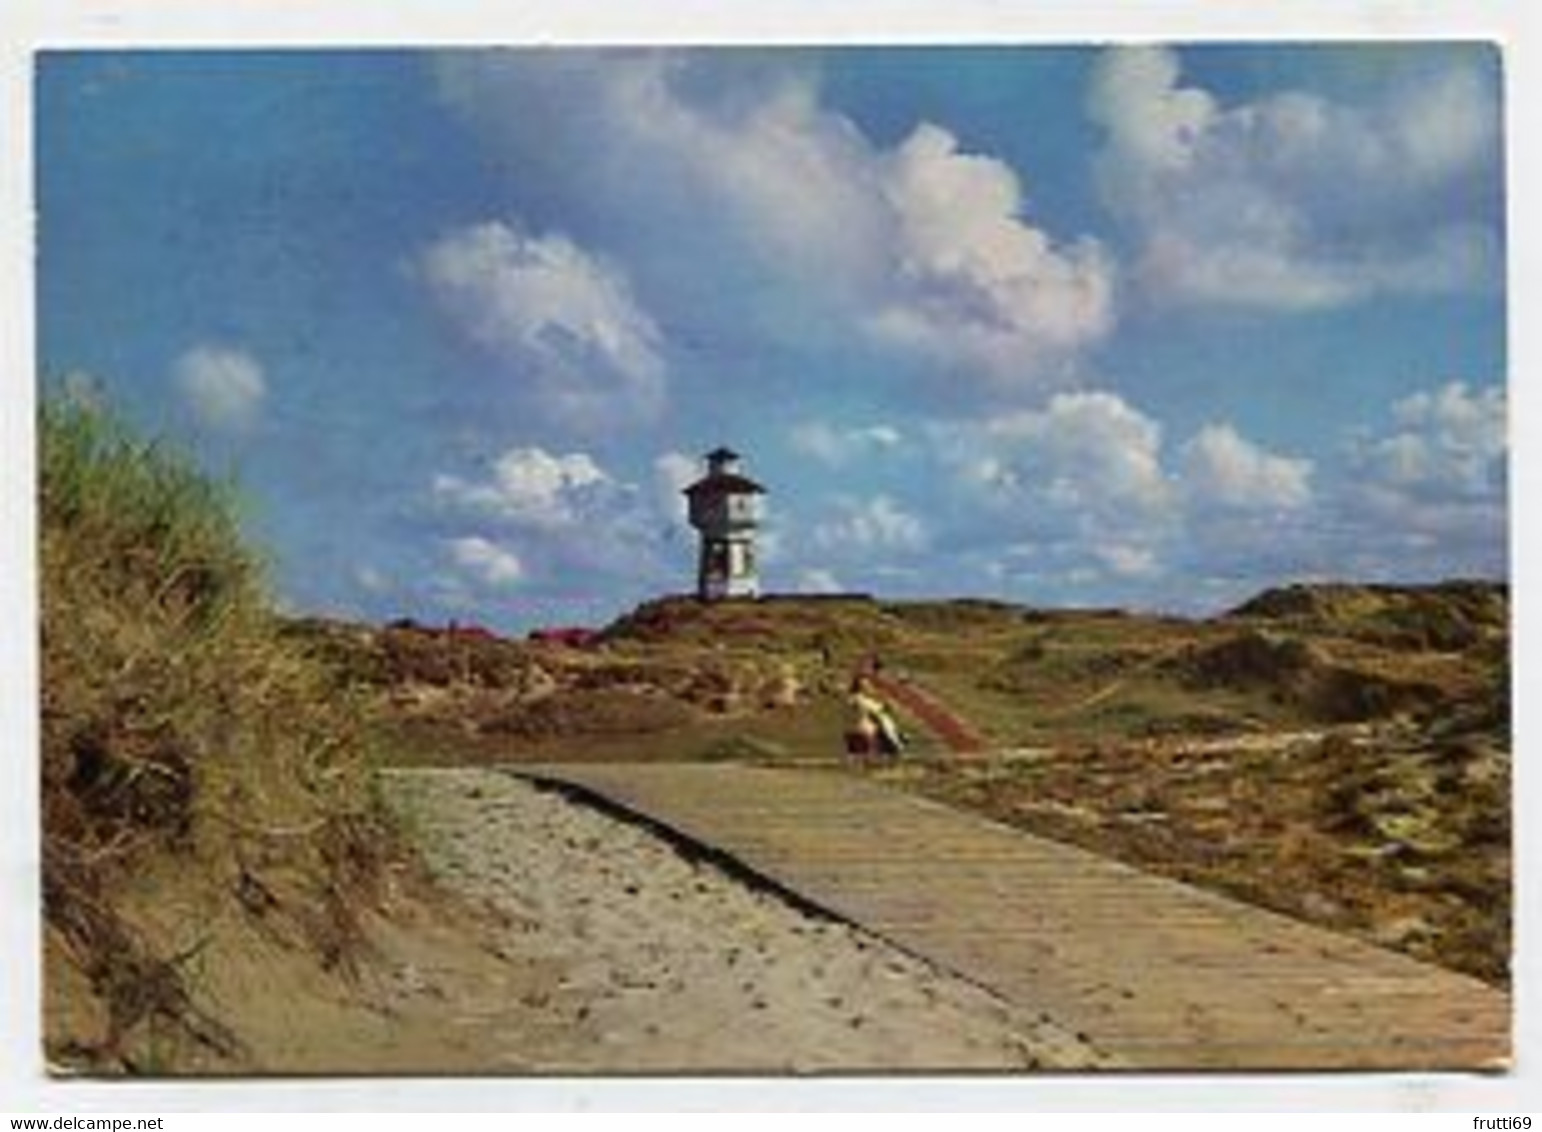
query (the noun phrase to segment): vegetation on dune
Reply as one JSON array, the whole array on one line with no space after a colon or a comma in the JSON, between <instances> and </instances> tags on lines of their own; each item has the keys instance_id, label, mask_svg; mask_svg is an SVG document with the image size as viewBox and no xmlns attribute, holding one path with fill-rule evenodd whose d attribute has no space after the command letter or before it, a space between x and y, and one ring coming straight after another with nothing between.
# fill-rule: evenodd
<instances>
[{"instance_id":1,"label":"vegetation on dune","mask_svg":"<svg viewBox=\"0 0 1542 1132\"><path fill-rule=\"evenodd\" d=\"M1475 580L1453 580L1426 587L1402 587L1389 585L1303 584L1268 589L1230 612L1227 618L1273 621L1312 631L1335 633L1385 647L1458 652L1488 640L1507 638L1509 607L1507 586Z\"/></svg>"},{"instance_id":2,"label":"vegetation on dune","mask_svg":"<svg viewBox=\"0 0 1542 1132\"><path fill-rule=\"evenodd\" d=\"M1024 612L1025 629L995 634L988 664L929 662L923 677L1009 749L1003 759L925 764L910 772L908 785L1008 822L1369 939L1504 985L1509 980L1511 867L1508 592L1500 583L1464 581L1422 586L1311 585L1266 591L1236 611L1207 621ZM977 655L980 636L959 628Z\"/></svg>"},{"instance_id":3,"label":"vegetation on dune","mask_svg":"<svg viewBox=\"0 0 1542 1132\"><path fill-rule=\"evenodd\" d=\"M1509 753L1478 738L1433 742L1418 730L1346 730L1210 739L1185 737L1102 743L1034 753L1006 761L922 765L911 770L908 785L956 805L1162 873L1449 966L1503 987L1510 978L1510 888Z\"/></svg>"},{"instance_id":4,"label":"vegetation on dune","mask_svg":"<svg viewBox=\"0 0 1542 1132\"><path fill-rule=\"evenodd\" d=\"M1502 584L1463 582L1426 586L1300 586L1265 592L1238 611L1205 621L1098 610L1041 610L988 601L883 602L858 598L705 604L684 597L651 601L603 631L598 648L569 650L419 632L409 643L388 629L354 639L360 653L349 669L381 677L384 697L411 706L417 760L437 729L444 758L807 761L839 765L846 683L853 668L880 658L885 672L912 684L989 737L995 750L974 758L940 757L946 744L910 718L911 756L885 778L1007 822L1431 959L1502 985L1508 979L1510 865L1508 599ZM795 674L787 695L770 694L780 670ZM498 669L521 673L519 679L487 680Z\"/></svg>"},{"instance_id":5,"label":"vegetation on dune","mask_svg":"<svg viewBox=\"0 0 1542 1132\"><path fill-rule=\"evenodd\" d=\"M238 1040L198 999L196 973L198 955L216 944L220 923L237 916L285 946L308 949L332 967L349 965L360 947L360 916L379 871L384 835L369 794L357 717L342 706L325 672L282 638L264 593L261 564L241 539L231 490L198 474L187 459L161 444L141 440L101 407L63 397L43 404L39 421L43 700L42 753L43 882L50 1022L45 1039L56 1066L131 1072L237 1056Z\"/></svg>"},{"instance_id":6,"label":"vegetation on dune","mask_svg":"<svg viewBox=\"0 0 1542 1132\"><path fill-rule=\"evenodd\" d=\"M615 633L594 647L501 638L484 630L399 623L376 628L309 618L287 623L284 637L325 663L343 685L374 706L379 738L398 761L442 763L543 756L605 758L678 758L681 752L735 737L738 726L794 704L806 712L811 688L826 666L801 654L796 644L768 645L763 639L638 640ZM830 722L820 713L813 747L827 739Z\"/></svg>"}]
</instances>

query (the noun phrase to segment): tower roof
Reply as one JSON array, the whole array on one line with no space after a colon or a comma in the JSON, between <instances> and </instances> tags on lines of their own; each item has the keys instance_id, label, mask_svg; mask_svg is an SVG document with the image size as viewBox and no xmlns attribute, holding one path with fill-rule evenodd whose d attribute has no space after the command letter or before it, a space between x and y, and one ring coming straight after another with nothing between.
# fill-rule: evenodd
<instances>
[{"instance_id":1,"label":"tower roof","mask_svg":"<svg viewBox=\"0 0 1542 1132\"><path fill-rule=\"evenodd\" d=\"M683 494L694 498L700 495L765 494L766 490L762 485L743 475L737 468L741 458L738 453L722 444L705 455L707 470L703 477L683 489Z\"/></svg>"},{"instance_id":2,"label":"tower roof","mask_svg":"<svg viewBox=\"0 0 1542 1132\"><path fill-rule=\"evenodd\" d=\"M708 475L684 488L682 493L691 496L703 493L767 494L767 489L752 479L735 473L717 473Z\"/></svg>"}]
</instances>

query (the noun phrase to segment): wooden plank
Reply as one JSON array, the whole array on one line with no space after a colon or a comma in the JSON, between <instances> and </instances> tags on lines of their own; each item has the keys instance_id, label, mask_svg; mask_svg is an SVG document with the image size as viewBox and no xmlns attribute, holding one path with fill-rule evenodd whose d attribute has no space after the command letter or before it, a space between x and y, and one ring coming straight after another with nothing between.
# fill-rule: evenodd
<instances>
[{"instance_id":1,"label":"wooden plank","mask_svg":"<svg viewBox=\"0 0 1542 1132\"><path fill-rule=\"evenodd\" d=\"M723 764L578 764L519 768L510 772L579 789L709 847L809 902L1026 1006L1045 1011L1136 1067L1170 1069L1499 1069L1510 1059L1510 997L1475 979L1002 825L850 775Z\"/></svg>"}]
</instances>

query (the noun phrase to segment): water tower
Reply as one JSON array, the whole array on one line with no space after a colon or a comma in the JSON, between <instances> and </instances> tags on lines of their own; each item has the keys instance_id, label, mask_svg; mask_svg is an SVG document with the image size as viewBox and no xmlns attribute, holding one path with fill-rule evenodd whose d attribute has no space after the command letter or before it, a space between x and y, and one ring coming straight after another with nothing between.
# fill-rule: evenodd
<instances>
[{"instance_id":1,"label":"water tower","mask_svg":"<svg viewBox=\"0 0 1542 1132\"><path fill-rule=\"evenodd\" d=\"M705 601L741 597L755 598L760 593L754 536L761 519L760 496L765 495L765 488L742 474L738 454L722 446L706 455L707 471L704 477L684 489L689 505L689 522L700 534L697 586L698 596Z\"/></svg>"}]
</instances>

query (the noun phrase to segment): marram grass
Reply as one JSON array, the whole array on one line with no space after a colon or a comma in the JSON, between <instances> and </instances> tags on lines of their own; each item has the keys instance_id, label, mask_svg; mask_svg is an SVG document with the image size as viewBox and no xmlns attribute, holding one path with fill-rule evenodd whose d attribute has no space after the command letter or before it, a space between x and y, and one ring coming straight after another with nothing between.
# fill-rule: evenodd
<instances>
[{"instance_id":1,"label":"marram grass","mask_svg":"<svg viewBox=\"0 0 1542 1132\"><path fill-rule=\"evenodd\" d=\"M235 1040L199 1010L181 958L202 944L199 925L229 911L257 916L283 938L313 947L326 964L348 963L383 836L369 786L361 721L329 675L282 637L265 590L259 556L243 540L232 485L213 481L173 447L138 437L107 410L81 399L46 399L39 416L44 888L48 941L81 971L104 1007L105 1030L47 1035L55 1055L93 1069L140 1069L151 1031L160 1065L169 1027L194 1046L233 1056ZM145 930L119 896L150 874L178 876L190 922Z\"/></svg>"}]
</instances>

